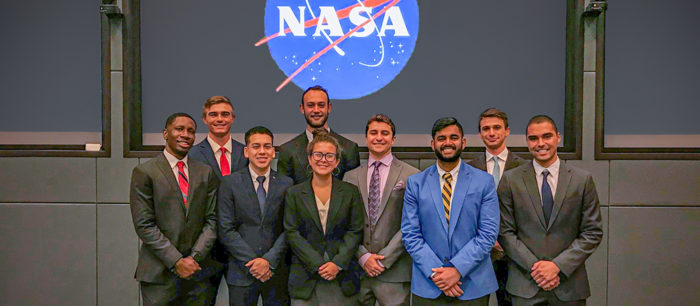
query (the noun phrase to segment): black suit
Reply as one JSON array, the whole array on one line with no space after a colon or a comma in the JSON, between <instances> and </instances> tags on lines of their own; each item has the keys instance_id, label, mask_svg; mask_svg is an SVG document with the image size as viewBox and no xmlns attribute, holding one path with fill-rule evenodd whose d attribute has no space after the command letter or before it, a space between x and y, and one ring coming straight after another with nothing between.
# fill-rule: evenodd
<instances>
[{"instance_id":1,"label":"black suit","mask_svg":"<svg viewBox=\"0 0 700 306\"><path fill-rule=\"evenodd\" d=\"M188 157L205 163L211 167L219 180L222 181L222 174L212 148L207 138L193 147L188 153ZM231 174L243 168L247 168L248 160L244 157L243 152L244 145L231 138L231 159L229 162ZM217 261L225 264L228 260L224 246L217 240L214 245L211 251L212 258ZM211 288L210 288L212 305L215 304L218 288L225 269L211 277Z\"/></svg>"},{"instance_id":2,"label":"black suit","mask_svg":"<svg viewBox=\"0 0 700 306\"><path fill-rule=\"evenodd\" d=\"M493 265L499 287L496 293L499 306L504 306L511 305L511 299L506 290L506 286L508 277L508 261L506 257L498 258L495 250L492 250ZM508 153L505 164L505 168L504 172L517 167L528 162L528 161L519 157L509 150ZM486 155L485 153L467 163L480 170L487 171Z\"/></svg>"},{"instance_id":3,"label":"black suit","mask_svg":"<svg viewBox=\"0 0 700 306\"><path fill-rule=\"evenodd\" d=\"M308 156L306 149L309 142L305 132L302 133L279 147L279 151L277 169L278 173L291 177L296 185L311 178L311 171L308 164ZM338 140L341 150L341 157L334 176L342 180L344 173L359 166L360 164L358 145L350 140L338 134L331 130L330 134Z\"/></svg>"},{"instance_id":4,"label":"black suit","mask_svg":"<svg viewBox=\"0 0 700 306\"><path fill-rule=\"evenodd\" d=\"M288 304L287 283L288 268L285 262L285 254L287 248L283 225L284 203L284 196L286 189L292 186L291 178L279 175L274 171L270 172L264 210L261 211L249 168L247 167L224 178L218 192L218 216L217 231L219 240L225 247L229 255L226 279L229 286L230 300L230 305L257 305L259 295L263 294L264 305ZM264 284L252 276L244 265L253 258L265 258L269 263L275 275Z\"/></svg>"},{"instance_id":5,"label":"black suit","mask_svg":"<svg viewBox=\"0 0 700 306\"><path fill-rule=\"evenodd\" d=\"M359 291L361 270L356 256L356 252L362 240L364 222L363 203L360 193L356 186L334 178L332 188L326 225L326 231L324 235L310 180L287 189L284 222L287 239L292 255L288 285L290 296L295 299L309 300L318 282L328 282L318 274L319 267L327 262L324 258L324 254L341 269L335 280L340 285L343 295L348 296L354 295Z\"/></svg>"}]
</instances>

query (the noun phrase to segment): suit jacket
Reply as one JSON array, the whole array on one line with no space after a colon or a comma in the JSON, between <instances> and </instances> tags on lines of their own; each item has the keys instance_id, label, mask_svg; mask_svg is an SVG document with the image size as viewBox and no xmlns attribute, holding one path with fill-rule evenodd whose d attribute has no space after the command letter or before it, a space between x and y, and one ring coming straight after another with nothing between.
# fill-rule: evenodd
<instances>
[{"instance_id":1,"label":"suit jacket","mask_svg":"<svg viewBox=\"0 0 700 306\"><path fill-rule=\"evenodd\" d=\"M222 174L212 148L206 137L205 139L190 149L187 157L198 160L207 164L213 169L217 177L221 180ZM232 138L231 160L229 161L231 169L230 173L233 173L248 166L248 159L244 157L243 151L244 145Z\"/></svg>"},{"instance_id":2,"label":"suit jacket","mask_svg":"<svg viewBox=\"0 0 700 306\"><path fill-rule=\"evenodd\" d=\"M277 168L278 173L292 178L296 185L311 178L311 172L308 163L308 156L306 149L309 142L305 132L303 132L291 140L281 145L279 149ZM330 134L339 141L341 152L341 158L334 176L341 180L347 171L354 169L360 165L359 153L357 144L331 130Z\"/></svg>"},{"instance_id":3,"label":"suit jacket","mask_svg":"<svg viewBox=\"0 0 700 306\"><path fill-rule=\"evenodd\" d=\"M560 269L560 284L554 291L558 298L565 301L584 299L590 296L589 286L584 262L600 243L602 236L601 218L598 198L592 177L588 172L568 165L561 161L553 208L549 222L545 224L539 189L537 183L533 163L529 162L511 171L505 173L499 185L498 191L502 221L500 231L499 242L510 259L509 266L509 276L506 288L511 294L527 298L533 297L540 289L530 275L533 264L540 260L552 260Z\"/></svg>"},{"instance_id":4,"label":"suit jacket","mask_svg":"<svg viewBox=\"0 0 700 306\"><path fill-rule=\"evenodd\" d=\"M245 264L252 259L261 257L267 260L276 274L287 272L284 262L287 246L283 227L284 201L284 193L292 184L292 180L287 177L278 175L275 171L271 171L264 209L261 211L249 168L247 167L224 178L219 188L217 209L218 213L217 231L219 240L229 253L226 279L228 284L236 286L250 286L256 279L249 273Z\"/></svg>"},{"instance_id":5,"label":"suit jacket","mask_svg":"<svg viewBox=\"0 0 700 306\"><path fill-rule=\"evenodd\" d=\"M324 254L341 269L336 278L344 295L349 296L355 294L359 291L361 269L357 261L356 251L362 239L364 221L361 196L356 186L333 178L329 210L326 225L326 233L324 234L318 213L314 194L310 180L289 188L285 196L286 205L285 209L284 226L292 256L288 282L289 293L292 298L306 300L310 298L317 283L325 280L318 275L318 268L329 260L324 259Z\"/></svg>"},{"instance_id":6,"label":"suit jacket","mask_svg":"<svg viewBox=\"0 0 700 306\"><path fill-rule=\"evenodd\" d=\"M363 199L365 223L363 241L357 251L358 259L368 252L386 256L381 262L387 269L377 277L378 280L388 282L409 282L411 278L411 259L405 249L401 240L402 236L400 229L405 188L408 177L419 172L419 170L404 162L394 157L389 169L379 208L379 216L375 225L371 224L368 212L368 183L367 179L368 165L364 164L357 168L350 171L345 174L344 180L357 186Z\"/></svg>"},{"instance_id":7,"label":"suit jacket","mask_svg":"<svg viewBox=\"0 0 700 306\"><path fill-rule=\"evenodd\" d=\"M405 194L401 228L406 249L413 259L412 292L424 298L437 298L442 293L430 278L434 267L455 267L461 274L463 295L458 299L466 300L479 298L497 290L498 286L489 255L498 234L499 218L498 201L493 177L462 162L460 168L455 187L453 191L449 227L446 221L437 166L433 165L424 171L409 177Z\"/></svg>"},{"instance_id":8,"label":"suit jacket","mask_svg":"<svg viewBox=\"0 0 700 306\"><path fill-rule=\"evenodd\" d=\"M515 168L523 164L528 162L528 160L523 159L516 155L511 151L509 150L506 160L505 167L505 171ZM486 156L485 153L480 155L474 159L469 161L468 164L480 170L487 171L486 160L485 161Z\"/></svg>"},{"instance_id":9,"label":"suit jacket","mask_svg":"<svg viewBox=\"0 0 700 306\"><path fill-rule=\"evenodd\" d=\"M131 181L130 205L134 226L137 234L142 241L135 278L140 281L155 283L164 283L170 276L170 270L181 257L188 256L194 251L198 253L201 259L206 258L216 239L216 194L219 181L210 167L198 161L188 158L189 186L188 197L189 209L186 213L185 206L179 186L165 155L161 154L133 169Z\"/></svg>"}]
</instances>

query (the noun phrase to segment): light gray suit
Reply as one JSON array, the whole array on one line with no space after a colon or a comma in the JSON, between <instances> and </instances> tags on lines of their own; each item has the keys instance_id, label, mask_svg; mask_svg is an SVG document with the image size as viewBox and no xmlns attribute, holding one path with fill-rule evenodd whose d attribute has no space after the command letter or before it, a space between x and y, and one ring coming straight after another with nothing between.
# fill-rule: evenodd
<instances>
[{"instance_id":1,"label":"light gray suit","mask_svg":"<svg viewBox=\"0 0 700 306\"><path fill-rule=\"evenodd\" d=\"M540 260L551 260L560 268L560 285L552 291L560 301L571 301L582 300L590 296L590 291L584 262L594 251L601 241L602 235L600 208L596 189L591 174L585 171L568 165L561 160L557 187L554 199L554 204L548 224L546 224L533 164L529 162L504 174L498 188L501 216L501 226L498 240L510 260L507 290L512 295L527 299L543 292L530 275L533 264Z\"/></svg>"},{"instance_id":2,"label":"light gray suit","mask_svg":"<svg viewBox=\"0 0 700 306\"><path fill-rule=\"evenodd\" d=\"M419 172L419 170L404 162L394 157L390 167L379 205L379 216L376 224L372 226L368 213L368 183L367 179L368 165L364 164L357 168L346 173L344 180L358 186L364 203L365 222L363 240L357 251L358 259L368 252L385 256L381 263L386 267L385 271L375 278L370 278L365 272L361 281L360 300L363 305L375 305L375 300L379 300L380 305L407 304L410 296L410 286L412 263L411 258L406 251L401 239L402 235L400 229L405 187L408 177Z\"/></svg>"}]
</instances>

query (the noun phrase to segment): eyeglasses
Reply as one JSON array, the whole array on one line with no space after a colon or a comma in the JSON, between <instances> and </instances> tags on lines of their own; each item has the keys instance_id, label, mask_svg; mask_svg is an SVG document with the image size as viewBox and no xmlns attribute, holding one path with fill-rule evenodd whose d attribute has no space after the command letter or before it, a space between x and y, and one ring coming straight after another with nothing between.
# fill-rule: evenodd
<instances>
[{"instance_id":1,"label":"eyeglasses","mask_svg":"<svg viewBox=\"0 0 700 306\"><path fill-rule=\"evenodd\" d=\"M335 153L325 153L325 154L321 152L312 152L310 155L314 161L321 161L325 156L325 160L329 162L333 162L336 160L337 156L337 154Z\"/></svg>"}]
</instances>

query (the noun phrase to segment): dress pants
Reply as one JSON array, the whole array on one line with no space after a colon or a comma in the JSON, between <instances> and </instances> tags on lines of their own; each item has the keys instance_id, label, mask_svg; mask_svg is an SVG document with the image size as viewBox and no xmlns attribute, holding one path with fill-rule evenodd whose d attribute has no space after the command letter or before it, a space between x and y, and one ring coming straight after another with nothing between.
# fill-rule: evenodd
<instances>
[{"instance_id":1,"label":"dress pants","mask_svg":"<svg viewBox=\"0 0 700 306\"><path fill-rule=\"evenodd\" d=\"M489 302L489 295L480 298L469 300L460 300L456 298L445 296L447 295L442 294L435 299L430 299L424 298L414 294L412 294L412 306L440 306L457 305L480 306L488 306Z\"/></svg>"},{"instance_id":2,"label":"dress pants","mask_svg":"<svg viewBox=\"0 0 700 306\"><path fill-rule=\"evenodd\" d=\"M545 291L540 289L538 293L534 297L530 298L524 298L513 295L511 295L513 305L518 306L544 306L548 305L553 306L585 306L586 302L585 299L581 300L571 301L563 301L558 298L552 291Z\"/></svg>"},{"instance_id":3,"label":"dress pants","mask_svg":"<svg viewBox=\"0 0 700 306\"><path fill-rule=\"evenodd\" d=\"M287 278L285 274L274 274L269 280L263 283L256 280L249 286L238 286L228 285L229 293L229 305L234 306L244 305L249 306L253 306L258 305L259 298L262 294L263 305L267 306L288 305L290 304L287 286Z\"/></svg>"},{"instance_id":4,"label":"dress pants","mask_svg":"<svg viewBox=\"0 0 700 306\"><path fill-rule=\"evenodd\" d=\"M197 281L193 281L180 278L175 275L173 275L164 283L154 283L140 282L141 294L144 306L167 305L209 305L211 296L210 293L210 284L207 280Z\"/></svg>"},{"instance_id":5,"label":"dress pants","mask_svg":"<svg viewBox=\"0 0 700 306\"><path fill-rule=\"evenodd\" d=\"M378 302L379 306L402 305L409 305L410 301L410 282L384 282L374 278L365 277L361 281L359 296L360 304L363 305L374 305Z\"/></svg>"},{"instance_id":6,"label":"dress pants","mask_svg":"<svg viewBox=\"0 0 700 306\"><path fill-rule=\"evenodd\" d=\"M343 295L341 288L336 279L332 281L318 281L313 291L312 295L309 300L295 299L291 299L291 306L350 306L359 305L358 300L358 293L351 296L347 296Z\"/></svg>"}]
</instances>

